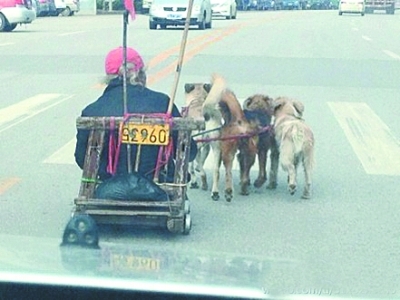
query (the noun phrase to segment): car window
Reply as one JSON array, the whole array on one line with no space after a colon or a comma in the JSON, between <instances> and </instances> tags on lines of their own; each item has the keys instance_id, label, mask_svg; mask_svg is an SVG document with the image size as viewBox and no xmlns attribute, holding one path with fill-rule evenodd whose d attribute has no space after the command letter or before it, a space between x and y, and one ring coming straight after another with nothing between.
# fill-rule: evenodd
<instances>
[{"instance_id":1,"label":"car window","mask_svg":"<svg viewBox=\"0 0 400 300\"><path fill-rule=\"evenodd\" d=\"M36 1L37 15L29 6L29 1L0 0L0 299L81 299L149 299L150 293L164 299L221 297L227 299L400 299L400 231L399 227L400 125L400 18L399 1L387 0L344 1L312 0L286 1L228 1L204 10L195 5L190 22L185 23L186 9L175 9L177 5L187 6L187 0L155 0L148 8L140 1L128 2L129 14L125 13L125 1L80 0L78 8L57 8L47 2ZM122 72L124 43L127 56L127 73Z\"/></svg>"}]
</instances>

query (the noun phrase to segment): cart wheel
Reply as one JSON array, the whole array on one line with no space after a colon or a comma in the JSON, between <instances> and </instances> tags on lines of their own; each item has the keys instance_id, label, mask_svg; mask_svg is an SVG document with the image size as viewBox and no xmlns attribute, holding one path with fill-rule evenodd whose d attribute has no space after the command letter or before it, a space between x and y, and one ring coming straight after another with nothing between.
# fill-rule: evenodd
<instances>
[{"instance_id":1,"label":"cart wheel","mask_svg":"<svg viewBox=\"0 0 400 300\"><path fill-rule=\"evenodd\" d=\"M81 246L87 248L98 248L99 237L98 236L98 230L95 221L90 216L86 215L76 215L70 219L64 231L62 243L61 245L64 246L68 245Z\"/></svg>"},{"instance_id":2,"label":"cart wheel","mask_svg":"<svg viewBox=\"0 0 400 300\"><path fill-rule=\"evenodd\" d=\"M189 200L185 200L184 205L184 212L185 214L189 214L190 212L190 202Z\"/></svg>"},{"instance_id":3,"label":"cart wheel","mask_svg":"<svg viewBox=\"0 0 400 300\"><path fill-rule=\"evenodd\" d=\"M178 219L173 218L169 218L167 221L167 229L172 233L177 233L181 232L182 228L182 224ZM179 224L180 222L181 224Z\"/></svg>"},{"instance_id":4,"label":"cart wheel","mask_svg":"<svg viewBox=\"0 0 400 300\"><path fill-rule=\"evenodd\" d=\"M183 233L184 235L188 235L190 232L192 226L192 222L190 213L186 214L185 213L184 222L184 226Z\"/></svg>"}]
</instances>

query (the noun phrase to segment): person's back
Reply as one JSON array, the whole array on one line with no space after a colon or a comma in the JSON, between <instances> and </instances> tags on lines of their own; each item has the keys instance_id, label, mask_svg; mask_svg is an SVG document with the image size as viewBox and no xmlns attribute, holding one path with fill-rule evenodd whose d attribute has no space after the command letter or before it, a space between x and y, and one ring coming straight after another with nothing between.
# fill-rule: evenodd
<instances>
[{"instance_id":1,"label":"person's back","mask_svg":"<svg viewBox=\"0 0 400 300\"><path fill-rule=\"evenodd\" d=\"M166 113L168 109L169 101L169 97L162 93L151 90L145 87L146 76L143 69L144 65L140 55L133 48L128 48L127 51L128 80L127 89L127 113L141 114ZM106 72L108 76L108 84L102 96L96 101L86 107L82 112L82 116L123 116L125 112L123 97L122 63L122 48L118 48L111 51L106 58ZM138 172L152 179L156 167L159 148L158 146L142 145L141 148ZM83 168L89 132L86 130L78 130L77 135L77 142L75 152L75 159L78 165ZM106 171L109 164L109 139L110 135L107 131L99 168L99 179L103 180L111 177L110 170ZM128 172L127 163L127 147L123 144L120 148L119 157L117 167L114 171L118 174L124 174ZM174 169L173 161L171 159L168 165L168 174L167 178L160 178L160 181L172 181ZM131 162L133 166L135 162L137 146L131 144ZM192 140L191 147L190 160L194 160L197 150L196 144ZM173 105L172 117L180 117L180 113L175 105ZM174 131L173 136L174 143L176 143L177 135Z\"/></svg>"}]
</instances>

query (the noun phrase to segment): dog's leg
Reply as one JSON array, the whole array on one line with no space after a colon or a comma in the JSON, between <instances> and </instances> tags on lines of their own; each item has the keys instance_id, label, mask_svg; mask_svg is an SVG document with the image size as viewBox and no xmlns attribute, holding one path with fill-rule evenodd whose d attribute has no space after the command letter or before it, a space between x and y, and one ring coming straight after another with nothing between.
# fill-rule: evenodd
<instances>
[{"instance_id":1,"label":"dog's leg","mask_svg":"<svg viewBox=\"0 0 400 300\"><path fill-rule=\"evenodd\" d=\"M201 148L201 150L198 154L196 158L197 162L197 167L196 171L198 171L200 175L201 183L201 189L203 190L207 190L208 188L207 177L206 173L204 169L204 165L207 158L209 154L210 150L210 144L203 144Z\"/></svg>"},{"instance_id":2,"label":"dog's leg","mask_svg":"<svg viewBox=\"0 0 400 300\"><path fill-rule=\"evenodd\" d=\"M259 139L258 148L258 155L259 169L259 173L258 177L254 183L255 188L260 188L265 182L267 178L266 175L266 171L267 153L265 137L260 135Z\"/></svg>"},{"instance_id":3,"label":"dog's leg","mask_svg":"<svg viewBox=\"0 0 400 300\"><path fill-rule=\"evenodd\" d=\"M254 143L250 138L249 140L244 146L245 148L240 149L240 153L238 154L238 158L240 166L240 173L241 191L241 195L248 195L249 193L250 177L250 172L251 168L254 164L257 151L256 143Z\"/></svg>"},{"instance_id":4,"label":"dog's leg","mask_svg":"<svg viewBox=\"0 0 400 300\"><path fill-rule=\"evenodd\" d=\"M280 149L280 164L281 162L282 169L286 171L288 175L288 190L292 196L295 192L297 187L296 180L296 163L295 161L293 145L290 143L282 143Z\"/></svg>"},{"instance_id":5,"label":"dog's leg","mask_svg":"<svg viewBox=\"0 0 400 300\"><path fill-rule=\"evenodd\" d=\"M211 198L215 201L219 200L219 179L220 175L221 157L221 151L220 144L222 144L218 141L214 141L216 142L211 142L211 146L213 153L214 164L213 175L213 180Z\"/></svg>"},{"instance_id":6,"label":"dog's leg","mask_svg":"<svg viewBox=\"0 0 400 300\"><path fill-rule=\"evenodd\" d=\"M232 200L233 196L233 188L232 171L233 163L236 151L237 151L237 147L234 147L232 143L228 143L222 147L221 148L221 155L222 159L225 169L225 200L229 202Z\"/></svg>"},{"instance_id":7,"label":"dog's leg","mask_svg":"<svg viewBox=\"0 0 400 300\"><path fill-rule=\"evenodd\" d=\"M305 176L305 184L303 193L302 198L305 199L310 199L311 197L312 174L313 164L313 149L311 146L310 148L305 151L304 150L305 155L303 158L303 164Z\"/></svg>"},{"instance_id":8,"label":"dog's leg","mask_svg":"<svg viewBox=\"0 0 400 300\"><path fill-rule=\"evenodd\" d=\"M279 156L280 156L278 147L275 140L272 143L271 147L270 158L270 168L268 189L276 189L277 185L277 178L279 166Z\"/></svg>"},{"instance_id":9,"label":"dog's leg","mask_svg":"<svg viewBox=\"0 0 400 300\"><path fill-rule=\"evenodd\" d=\"M197 189L199 187L197 181L196 173L195 168L195 162L190 162L189 165L190 183L190 188L193 189ZM197 160L197 157L196 158Z\"/></svg>"}]
</instances>

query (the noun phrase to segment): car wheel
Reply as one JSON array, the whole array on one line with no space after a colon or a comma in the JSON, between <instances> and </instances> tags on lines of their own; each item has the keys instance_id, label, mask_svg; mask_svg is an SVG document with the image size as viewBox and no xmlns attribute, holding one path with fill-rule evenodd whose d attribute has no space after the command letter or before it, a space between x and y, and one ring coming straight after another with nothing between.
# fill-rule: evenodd
<instances>
[{"instance_id":1,"label":"car wheel","mask_svg":"<svg viewBox=\"0 0 400 300\"><path fill-rule=\"evenodd\" d=\"M61 13L62 16L70 16L71 12L71 9L68 7L66 7Z\"/></svg>"},{"instance_id":2,"label":"car wheel","mask_svg":"<svg viewBox=\"0 0 400 300\"><path fill-rule=\"evenodd\" d=\"M152 30L158 29L157 28L157 23L153 22L154 21L149 21L149 29Z\"/></svg>"},{"instance_id":3,"label":"car wheel","mask_svg":"<svg viewBox=\"0 0 400 300\"><path fill-rule=\"evenodd\" d=\"M210 29L212 28L212 18L210 18L210 22L205 24L205 28Z\"/></svg>"},{"instance_id":4,"label":"car wheel","mask_svg":"<svg viewBox=\"0 0 400 300\"><path fill-rule=\"evenodd\" d=\"M198 23L198 27L200 30L204 30L205 28L205 17L203 17L203 19Z\"/></svg>"},{"instance_id":5,"label":"car wheel","mask_svg":"<svg viewBox=\"0 0 400 300\"><path fill-rule=\"evenodd\" d=\"M339 10L339 16L343 15L342 14L341 10L340 12Z\"/></svg>"},{"instance_id":6,"label":"car wheel","mask_svg":"<svg viewBox=\"0 0 400 300\"><path fill-rule=\"evenodd\" d=\"M3 31L7 32L11 32L12 31L17 27L17 23L13 23L15 24L7 24L4 29Z\"/></svg>"},{"instance_id":7,"label":"car wheel","mask_svg":"<svg viewBox=\"0 0 400 300\"><path fill-rule=\"evenodd\" d=\"M232 17L232 7L230 7L229 15L225 17L227 18L225 19L231 19Z\"/></svg>"},{"instance_id":8,"label":"car wheel","mask_svg":"<svg viewBox=\"0 0 400 300\"><path fill-rule=\"evenodd\" d=\"M0 13L0 32L3 31L5 31L5 29L7 26L8 22L3 14Z\"/></svg>"},{"instance_id":9,"label":"car wheel","mask_svg":"<svg viewBox=\"0 0 400 300\"><path fill-rule=\"evenodd\" d=\"M237 9L235 9L235 12L233 16L232 15L232 19L236 19L237 17Z\"/></svg>"}]
</instances>

